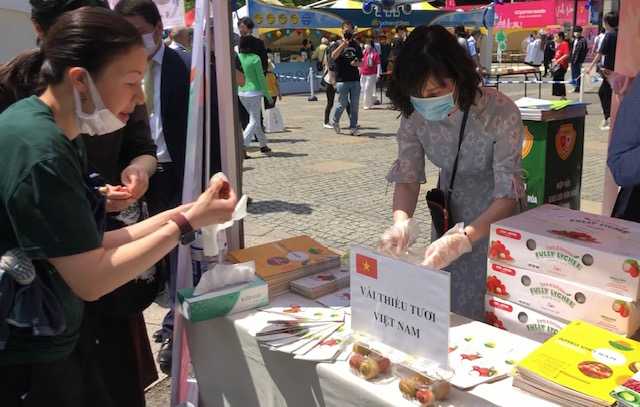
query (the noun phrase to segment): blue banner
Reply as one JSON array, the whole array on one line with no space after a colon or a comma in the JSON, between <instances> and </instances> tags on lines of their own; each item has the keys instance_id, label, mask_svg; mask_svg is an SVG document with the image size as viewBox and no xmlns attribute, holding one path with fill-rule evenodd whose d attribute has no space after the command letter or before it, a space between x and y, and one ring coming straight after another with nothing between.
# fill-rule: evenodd
<instances>
[{"instance_id":1,"label":"blue banner","mask_svg":"<svg viewBox=\"0 0 640 407\"><path fill-rule=\"evenodd\" d=\"M487 7L465 12L459 12L444 10L416 10L406 14L397 10L376 10L368 14L358 9L299 9L276 6L265 4L257 0L248 0L248 6L249 14L258 28L297 29L317 29L340 28L342 22L348 20L352 22L359 28L369 28L394 27L398 25L414 26L438 24L449 27L460 25L488 28L494 26L494 7Z\"/></svg>"}]
</instances>

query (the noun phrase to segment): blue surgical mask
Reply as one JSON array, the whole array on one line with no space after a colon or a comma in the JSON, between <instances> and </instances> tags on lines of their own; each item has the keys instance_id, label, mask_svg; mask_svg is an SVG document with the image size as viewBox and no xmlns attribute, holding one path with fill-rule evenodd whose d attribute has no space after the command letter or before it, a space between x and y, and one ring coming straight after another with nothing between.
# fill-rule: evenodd
<instances>
[{"instance_id":1,"label":"blue surgical mask","mask_svg":"<svg viewBox=\"0 0 640 407\"><path fill-rule=\"evenodd\" d=\"M420 98L411 96L411 102L415 110L423 116L428 121L440 121L446 118L451 110L456 106L453 97L453 93L449 93L442 96L427 98Z\"/></svg>"}]
</instances>

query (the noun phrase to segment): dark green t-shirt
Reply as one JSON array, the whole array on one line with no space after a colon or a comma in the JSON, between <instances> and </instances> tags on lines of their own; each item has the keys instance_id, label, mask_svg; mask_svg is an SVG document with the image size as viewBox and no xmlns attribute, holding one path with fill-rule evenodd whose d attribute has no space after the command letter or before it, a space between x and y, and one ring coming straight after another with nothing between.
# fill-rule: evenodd
<instances>
[{"instance_id":1,"label":"dark green t-shirt","mask_svg":"<svg viewBox=\"0 0 640 407\"><path fill-rule=\"evenodd\" d=\"M86 159L80 137L71 142L56 124L51 111L41 100L34 96L15 103L0 115L0 253L18 247L34 260L38 276L54 293L64 309L66 328L62 334L54 337L32 336L30 330L11 328L6 348L0 352L0 365L46 362L63 359L72 351L77 339L83 311L83 302L76 296L46 259L83 253L98 248L101 244L102 237L98 230L89 198L91 191L85 182Z\"/></svg>"}]
</instances>

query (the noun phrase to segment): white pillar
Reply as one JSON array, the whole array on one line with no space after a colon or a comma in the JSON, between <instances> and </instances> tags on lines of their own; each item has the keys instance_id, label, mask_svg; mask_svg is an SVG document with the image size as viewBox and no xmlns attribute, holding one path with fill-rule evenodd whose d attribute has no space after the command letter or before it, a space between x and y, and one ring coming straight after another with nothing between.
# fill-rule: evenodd
<instances>
[{"instance_id":1,"label":"white pillar","mask_svg":"<svg viewBox=\"0 0 640 407\"><path fill-rule=\"evenodd\" d=\"M218 102L218 110L222 169L229 179L238 196L242 196L242 162L241 158L242 147L239 141L241 139L236 101L237 97L234 67L234 52L230 42L233 31L231 13L231 1L212 1L212 13L214 17L214 40L216 60L216 70ZM227 230L227 240L229 250L243 248L244 242L243 223L235 222L233 226Z\"/></svg>"}]
</instances>

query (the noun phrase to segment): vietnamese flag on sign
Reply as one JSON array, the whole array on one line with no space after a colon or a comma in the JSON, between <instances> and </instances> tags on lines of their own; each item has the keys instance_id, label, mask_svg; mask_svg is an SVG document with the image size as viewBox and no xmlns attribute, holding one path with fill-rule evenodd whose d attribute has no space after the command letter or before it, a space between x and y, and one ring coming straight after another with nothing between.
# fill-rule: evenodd
<instances>
[{"instance_id":1,"label":"vietnamese flag on sign","mask_svg":"<svg viewBox=\"0 0 640 407\"><path fill-rule=\"evenodd\" d=\"M356 254L356 272L363 275L376 279L378 278L377 260L369 257L358 254Z\"/></svg>"}]
</instances>

